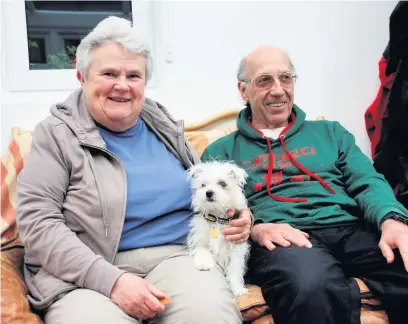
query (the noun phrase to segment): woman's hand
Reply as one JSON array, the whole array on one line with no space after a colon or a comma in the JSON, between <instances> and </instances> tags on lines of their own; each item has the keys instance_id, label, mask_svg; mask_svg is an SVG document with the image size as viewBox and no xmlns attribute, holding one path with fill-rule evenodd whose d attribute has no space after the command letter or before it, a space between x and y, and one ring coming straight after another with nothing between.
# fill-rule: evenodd
<instances>
[{"instance_id":1,"label":"woman's hand","mask_svg":"<svg viewBox=\"0 0 408 324\"><path fill-rule=\"evenodd\" d=\"M138 319L144 319L156 317L156 314L165 311L165 306L158 300L165 297L165 294L159 291L145 280L135 275L129 273L125 273L118 278L113 288L110 296L113 302L121 308L126 313Z\"/></svg>"}]
</instances>

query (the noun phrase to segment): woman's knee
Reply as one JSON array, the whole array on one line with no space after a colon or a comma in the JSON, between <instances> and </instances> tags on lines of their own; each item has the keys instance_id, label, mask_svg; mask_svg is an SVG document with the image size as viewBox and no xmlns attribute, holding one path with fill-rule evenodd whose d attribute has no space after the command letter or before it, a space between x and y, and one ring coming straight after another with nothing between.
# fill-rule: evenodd
<instances>
[{"instance_id":1,"label":"woman's knee","mask_svg":"<svg viewBox=\"0 0 408 324\"><path fill-rule=\"evenodd\" d=\"M170 324L181 324L185 323L206 324L210 323L219 324L223 323L242 324L242 319L240 311L232 294L228 289L218 289L215 287L209 287L209 291L197 291L195 296L181 296L171 304L168 307L164 314L163 323Z\"/></svg>"},{"instance_id":2,"label":"woman's knee","mask_svg":"<svg viewBox=\"0 0 408 324\"><path fill-rule=\"evenodd\" d=\"M105 324L109 324L113 323L122 324L139 324L139 322L125 313L107 297L97 292L86 289L76 289L63 297L50 306L45 315L45 324L52 324L92 323Z\"/></svg>"}]
</instances>

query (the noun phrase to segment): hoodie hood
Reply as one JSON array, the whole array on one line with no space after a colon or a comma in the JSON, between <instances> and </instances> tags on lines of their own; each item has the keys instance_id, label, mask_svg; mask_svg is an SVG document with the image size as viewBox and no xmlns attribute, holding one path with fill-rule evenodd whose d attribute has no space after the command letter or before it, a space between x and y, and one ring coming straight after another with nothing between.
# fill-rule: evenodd
<instances>
[{"instance_id":1,"label":"hoodie hood","mask_svg":"<svg viewBox=\"0 0 408 324\"><path fill-rule=\"evenodd\" d=\"M266 141L263 135L258 132L250 123L252 116L251 108L249 106L244 109L240 111L237 120L237 127L241 134L253 140L264 142ZM300 109L297 105L293 105L292 116L290 122L290 127L285 128L284 133L286 138L288 138L295 134L302 126L306 118L306 115L304 111Z\"/></svg>"},{"instance_id":2,"label":"hoodie hood","mask_svg":"<svg viewBox=\"0 0 408 324\"><path fill-rule=\"evenodd\" d=\"M99 131L93 118L89 113L87 106L85 95L81 88L73 92L66 100L50 107L50 113L59 119L67 125L76 135L81 143L94 145L106 148L105 143L100 135Z\"/></svg>"}]
</instances>

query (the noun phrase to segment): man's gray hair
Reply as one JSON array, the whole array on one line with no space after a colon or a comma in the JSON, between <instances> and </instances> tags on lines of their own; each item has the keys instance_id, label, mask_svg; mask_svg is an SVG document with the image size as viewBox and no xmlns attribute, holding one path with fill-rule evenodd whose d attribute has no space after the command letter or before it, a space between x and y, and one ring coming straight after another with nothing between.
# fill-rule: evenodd
<instances>
[{"instance_id":1,"label":"man's gray hair","mask_svg":"<svg viewBox=\"0 0 408 324\"><path fill-rule=\"evenodd\" d=\"M81 40L76 52L76 68L86 80L87 74L92 58L92 52L101 45L109 43L117 43L133 54L144 57L146 62L145 71L146 82L149 80L152 74L153 62L150 50L138 35L136 30L131 26L131 22L126 19L113 16L110 16L101 21L92 31Z\"/></svg>"},{"instance_id":2,"label":"man's gray hair","mask_svg":"<svg viewBox=\"0 0 408 324\"><path fill-rule=\"evenodd\" d=\"M238 81L243 82L249 81L248 80L248 78L246 74L245 65L245 61L246 57L245 57L243 58L242 58L239 64L238 70L237 73L237 77ZM289 57L290 67L292 73L296 74L295 68L290 58Z\"/></svg>"}]
</instances>

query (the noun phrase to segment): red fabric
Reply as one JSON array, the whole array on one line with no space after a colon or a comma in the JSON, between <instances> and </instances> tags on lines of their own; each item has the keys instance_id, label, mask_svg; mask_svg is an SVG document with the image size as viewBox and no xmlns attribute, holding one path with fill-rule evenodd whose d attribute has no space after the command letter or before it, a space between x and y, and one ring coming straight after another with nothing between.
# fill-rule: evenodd
<instances>
[{"instance_id":1,"label":"red fabric","mask_svg":"<svg viewBox=\"0 0 408 324\"><path fill-rule=\"evenodd\" d=\"M291 202L295 203L300 202L307 202L307 198L292 198L282 197L275 195L270 192L270 188L272 185L274 176L278 178L279 184L282 180L282 171L273 174L274 158L272 151L272 146L269 138L264 135L262 131L258 129L249 122L250 126L261 135L264 137L267 143L269 154L268 174L266 180L266 187L268 195L273 199L278 201L285 202ZM292 111L291 116L292 121L282 130L279 136L281 145L289 159L296 167L305 173L311 178L315 179L323 186L328 189L331 193L335 194L336 193L334 189L320 177L303 166L291 155L284 142L285 136L284 134L292 127L296 120L296 115Z\"/></svg>"},{"instance_id":2,"label":"red fabric","mask_svg":"<svg viewBox=\"0 0 408 324\"><path fill-rule=\"evenodd\" d=\"M366 128L369 138L371 142L371 155L373 159L374 157L375 149L380 139L381 127L382 118L388 101L390 91L394 77L394 73L388 76L385 75L385 72L387 64L383 56L378 63L379 67L379 77L381 84L380 88L374 101L368 108L365 113L365 122Z\"/></svg>"}]
</instances>

